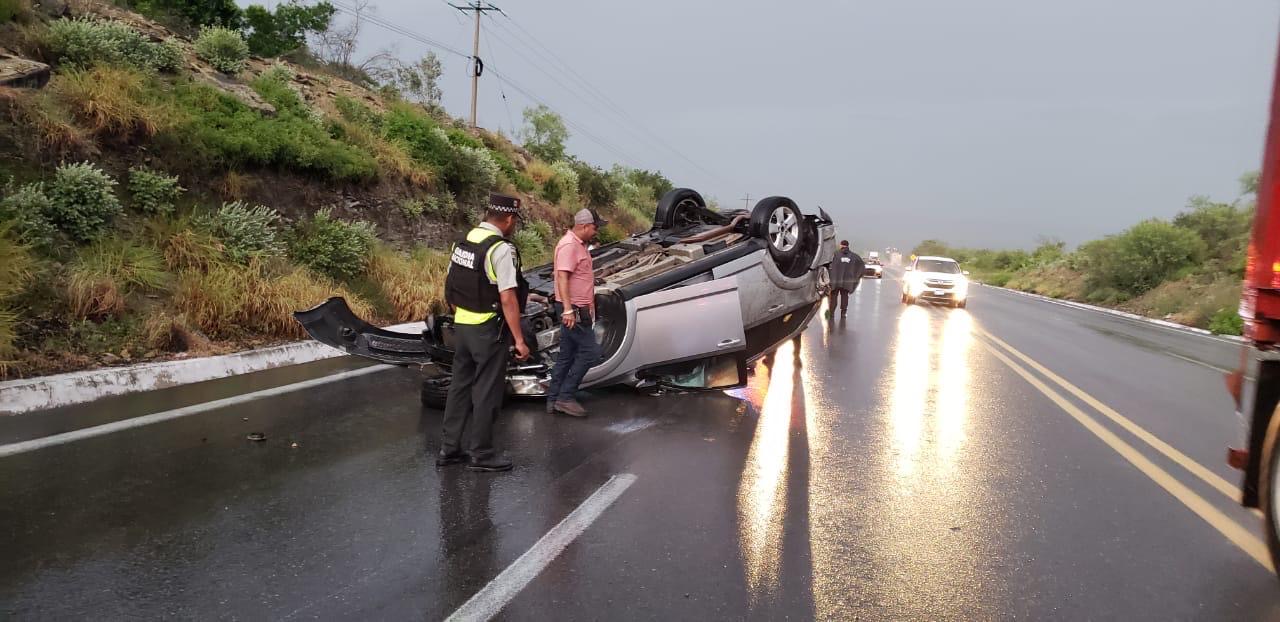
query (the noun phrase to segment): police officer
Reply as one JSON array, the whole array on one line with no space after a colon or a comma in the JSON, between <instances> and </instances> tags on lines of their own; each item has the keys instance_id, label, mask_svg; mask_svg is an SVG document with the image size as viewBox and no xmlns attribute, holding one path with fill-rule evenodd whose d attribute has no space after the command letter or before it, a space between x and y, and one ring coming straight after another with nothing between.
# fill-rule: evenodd
<instances>
[{"instance_id":1,"label":"police officer","mask_svg":"<svg viewBox=\"0 0 1280 622\"><path fill-rule=\"evenodd\" d=\"M451 383L446 402L441 448L435 464L442 466L467 462L467 469L475 471L506 471L512 468L511 461L495 452L492 441L492 426L503 400L510 348L514 346L516 358L521 361L529 357L520 319L530 289L522 274L518 251L510 239L519 218L520 198L491 193L484 220L454 246L446 281L446 300L454 309L454 354Z\"/></svg>"}]
</instances>

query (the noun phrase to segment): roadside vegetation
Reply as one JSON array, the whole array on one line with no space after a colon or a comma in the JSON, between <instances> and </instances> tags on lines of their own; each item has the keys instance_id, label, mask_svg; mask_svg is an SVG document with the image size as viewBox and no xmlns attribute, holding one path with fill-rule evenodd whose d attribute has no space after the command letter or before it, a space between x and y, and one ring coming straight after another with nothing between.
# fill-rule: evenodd
<instances>
[{"instance_id":1,"label":"roadside vegetation","mask_svg":"<svg viewBox=\"0 0 1280 622\"><path fill-rule=\"evenodd\" d=\"M517 138L466 126L440 107L440 62L431 55L408 62L385 52L364 60L354 55L359 23L337 24L333 5L292 1L242 9L230 0L44 3L67 11L52 16L26 0L0 0L0 41L18 55L53 66L52 79L42 88L0 88L0 377L17 377L159 358L224 352L303 337L291 313L343 295L357 312L378 322L414 321L440 309L448 242L478 216L492 190L524 197L527 220L515 240L528 267L548 261L550 247L582 206L600 209L612 222L600 235L608 241L649 227L656 198L673 186L661 173L584 163L565 151L569 132L554 111L541 107L525 110L526 129Z\"/></svg>"},{"instance_id":2,"label":"roadside vegetation","mask_svg":"<svg viewBox=\"0 0 1280 622\"><path fill-rule=\"evenodd\" d=\"M925 240L913 250L916 255L947 255L960 261L974 278L988 284L1111 307L1207 329L1219 334L1240 334L1243 322L1237 314L1249 235L1254 213L1258 174L1249 173L1241 177L1241 195L1230 202L1218 202L1203 196L1191 197L1185 210L1171 220L1151 219L1136 224L1123 232L1085 243L1070 251L1060 240L1042 239L1032 251L956 248L937 240Z\"/></svg>"}]
</instances>

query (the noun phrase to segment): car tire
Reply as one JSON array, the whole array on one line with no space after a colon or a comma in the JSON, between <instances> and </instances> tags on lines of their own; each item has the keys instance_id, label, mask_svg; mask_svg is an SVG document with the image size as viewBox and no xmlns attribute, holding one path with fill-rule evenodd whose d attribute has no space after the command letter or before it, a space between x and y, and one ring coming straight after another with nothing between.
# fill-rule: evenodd
<instances>
[{"instance_id":1,"label":"car tire","mask_svg":"<svg viewBox=\"0 0 1280 622\"><path fill-rule=\"evenodd\" d=\"M957 305L958 308L962 309L966 308L967 304L967 300L963 300L965 301L960 301Z\"/></svg>"},{"instance_id":2,"label":"car tire","mask_svg":"<svg viewBox=\"0 0 1280 622\"><path fill-rule=\"evenodd\" d=\"M445 408L449 391L451 376L440 376L442 377L424 379L422 383L421 394L421 401L423 406L431 409L442 410Z\"/></svg>"},{"instance_id":3,"label":"car tire","mask_svg":"<svg viewBox=\"0 0 1280 622\"><path fill-rule=\"evenodd\" d=\"M808 242L810 230L805 224L803 215L794 201L786 197L775 196L766 198L757 203L751 214L750 222L752 235L765 241L772 257L777 264L787 265L799 255Z\"/></svg>"},{"instance_id":4,"label":"car tire","mask_svg":"<svg viewBox=\"0 0 1280 622\"><path fill-rule=\"evenodd\" d=\"M706 210L706 202L698 192L687 188L676 188L664 194L658 202L655 213L654 224L655 228L669 229L677 226L694 214Z\"/></svg>"}]
</instances>

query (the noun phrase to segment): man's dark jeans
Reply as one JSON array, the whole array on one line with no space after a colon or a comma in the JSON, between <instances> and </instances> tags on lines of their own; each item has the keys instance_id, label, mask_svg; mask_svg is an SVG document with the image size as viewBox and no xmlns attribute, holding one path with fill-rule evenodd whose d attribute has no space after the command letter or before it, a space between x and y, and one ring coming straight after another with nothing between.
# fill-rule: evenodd
<instances>
[{"instance_id":1,"label":"man's dark jeans","mask_svg":"<svg viewBox=\"0 0 1280 622\"><path fill-rule=\"evenodd\" d=\"M560 334L560 346L552 372L547 398L549 402L573 400L580 384L588 369L599 362L601 349L595 338L591 323L579 321L571 330L562 326Z\"/></svg>"}]
</instances>

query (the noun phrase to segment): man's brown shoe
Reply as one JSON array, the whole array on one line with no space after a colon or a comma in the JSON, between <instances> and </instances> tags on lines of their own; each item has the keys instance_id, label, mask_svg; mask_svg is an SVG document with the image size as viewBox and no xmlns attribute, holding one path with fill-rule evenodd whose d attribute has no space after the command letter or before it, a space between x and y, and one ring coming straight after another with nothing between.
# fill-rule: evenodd
<instances>
[{"instance_id":1,"label":"man's brown shoe","mask_svg":"<svg viewBox=\"0 0 1280 622\"><path fill-rule=\"evenodd\" d=\"M587 416L587 411L582 405L575 400L570 400L566 401L556 401L553 408L558 412L575 417L583 417Z\"/></svg>"}]
</instances>

